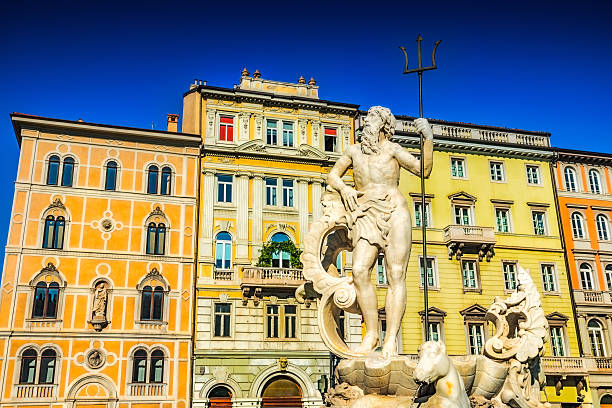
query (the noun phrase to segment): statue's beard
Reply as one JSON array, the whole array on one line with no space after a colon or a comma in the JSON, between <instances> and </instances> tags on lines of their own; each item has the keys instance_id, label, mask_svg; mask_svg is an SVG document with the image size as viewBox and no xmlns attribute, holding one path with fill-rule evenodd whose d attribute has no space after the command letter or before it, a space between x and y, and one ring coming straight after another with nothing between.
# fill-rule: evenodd
<instances>
[{"instance_id":1,"label":"statue's beard","mask_svg":"<svg viewBox=\"0 0 612 408\"><path fill-rule=\"evenodd\" d=\"M373 132L369 127L365 127L363 131L361 143L361 149L364 154L376 154L380 152L380 144L378 138L378 132Z\"/></svg>"}]
</instances>

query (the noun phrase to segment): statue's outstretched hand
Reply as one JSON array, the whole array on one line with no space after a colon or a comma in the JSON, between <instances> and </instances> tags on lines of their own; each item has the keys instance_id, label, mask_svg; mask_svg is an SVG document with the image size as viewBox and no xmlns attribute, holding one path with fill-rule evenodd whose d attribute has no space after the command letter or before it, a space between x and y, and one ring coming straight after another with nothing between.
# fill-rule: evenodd
<instances>
[{"instance_id":1,"label":"statue's outstretched hand","mask_svg":"<svg viewBox=\"0 0 612 408\"><path fill-rule=\"evenodd\" d=\"M352 212L356 210L358 206L357 198L360 195L358 191L353 188L349 186L345 186L340 192L344 205L346 209Z\"/></svg>"},{"instance_id":2,"label":"statue's outstretched hand","mask_svg":"<svg viewBox=\"0 0 612 408\"><path fill-rule=\"evenodd\" d=\"M414 120L415 124L418 132L424 136L424 138L429 140L433 139L433 133L431 127L428 122L427 119L423 118L418 118Z\"/></svg>"}]
</instances>

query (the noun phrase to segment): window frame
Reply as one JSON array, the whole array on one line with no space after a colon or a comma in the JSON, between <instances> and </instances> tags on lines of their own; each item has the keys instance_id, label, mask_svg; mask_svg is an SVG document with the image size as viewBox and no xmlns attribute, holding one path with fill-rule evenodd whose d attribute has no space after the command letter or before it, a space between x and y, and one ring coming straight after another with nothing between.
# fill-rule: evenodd
<instances>
[{"instance_id":1,"label":"window frame","mask_svg":"<svg viewBox=\"0 0 612 408\"><path fill-rule=\"evenodd\" d=\"M606 280L607 289L608 291L612 291L612 264L608 261L604 261L603 271L605 282Z\"/></svg>"},{"instance_id":2,"label":"window frame","mask_svg":"<svg viewBox=\"0 0 612 408\"><path fill-rule=\"evenodd\" d=\"M45 184L48 185L57 186L60 180L61 168L61 157L56 154L51 154L46 161L47 163L47 170L45 180ZM55 182L51 183L50 181L51 171L51 165L52 163L57 166L55 172L56 172L55 177Z\"/></svg>"},{"instance_id":3,"label":"window frame","mask_svg":"<svg viewBox=\"0 0 612 408\"><path fill-rule=\"evenodd\" d=\"M413 199L414 226L415 227L421 228L420 218L422 218L421 213L422 215L422 201ZM431 207L431 202L426 200L425 205L425 214L426 228L433 228L432 214Z\"/></svg>"},{"instance_id":4,"label":"window frame","mask_svg":"<svg viewBox=\"0 0 612 408\"><path fill-rule=\"evenodd\" d=\"M295 208L295 179L282 178L281 189L282 187L282 206L289 208ZM292 186L286 186L285 183L290 182Z\"/></svg>"},{"instance_id":5,"label":"window frame","mask_svg":"<svg viewBox=\"0 0 612 408\"><path fill-rule=\"evenodd\" d=\"M509 292L514 292L518 286L518 261L514 260L501 260L502 272L502 279L504 287L504 292L508 293ZM514 281L513 279L514 287L509 287L512 285L509 285L510 281L507 277L507 274L509 278L510 274L506 270L506 265L513 265L513 272Z\"/></svg>"},{"instance_id":6,"label":"window frame","mask_svg":"<svg viewBox=\"0 0 612 408\"><path fill-rule=\"evenodd\" d=\"M146 323L162 323L164 322L166 298L167 293L166 289L160 285L155 285L155 287L147 283L140 291L140 299L139 322ZM159 318L155 318L155 309L156 301L155 294L157 293L161 293L161 301L159 306L160 314ZM149 314L148 318L144 316L143 317L145 301L145 293L150 293L149 308Z\"/></svg>"},{"instance_id":7,"label":"window frame","mask_svg":"<svg viewBox=\"0 0 612 408\"><path fill-rule=\"evenodd\" d=\"M214 245L214 250L215 252L214 257L215 263L214 265L215 269L224 270L231 270L233 267L233 236L227 231L220 231L215 234ZM218 254L218 247L219 243L223 245L223 253L221 258L221 267L217 266ZM219 239L218 236L224 233L229 235L229 239ZM229 257L227 257L227 249L229 245ZM225 267L226 261L229 261L229 266Z\"/></svg>"},{"instance_id":8,"label":"window frame","mask_svg":"<svg viewBox=\"0 0 612 408\"><path fill-rule=\"evenodd\" d=\"M587 335L589 339L589 345L591 348L592 353L594 357L607 357L607 348L605 335L604 330L604 324L600 320L595 318L592 318L587 321ZM594 344L593 339L594 341L594 335L590 332L595 331L590 326L590 322L595 322L598 326L598 330L601 341L601 354L595 350ZM599 345L597 345L597 349L599 349Z\"/></svg>"},{"instance_id":9,"label":"window frame","mask_svg":"<svg viewBox=\"0 0 612 408\"><path fill-rule=\"evenodd\" d=\"M595 219L596 229L598 241L603 242L610 241L610 221L607 215L602 213L595 214ZM603 224L604 229L599 228L603 225L600 225L600 219L604 219ZM605 232L605 237L602 237L602 232Z\"/></svg>"},{"instance_id":10,"label":"window frame","mask_svg":"<svg viewBox=\"0 0 612 408\"><path fill-rule=\"evenodd\" d=\"M601 174L599 170L594 168L589 168L587 172L587 178L589 190L590 193L600 195L605 193L604 191ZM597 191L593 188L594 184L594 182L593 184L594 178L592 177L592 173L596 175Z\"/></svg>"},{"instance_id":11,"label":"window frame","mask_svg":"<svg viewBox=\"0 0 612 408\"><path fill-rule=\"evenodd\" d=\"M474 205L463 204L453 203L452 207L453 207L452 215L453 219L453 225L470 226L476 226L474 214ZM457 223L457 209L467 209L468 220L468 224L461 223ZM465 214L462 214L461 217L462 219Z\"/></svg>"},{"instance_id":12,"label":"window frame","mask_svg":"<svg viewBox=\"0 0 612 408\"><path fill-rule=\"evenodd\" d=\"M588 240L588 233L586 227L585 221L585 217L583 213L579 211L573 211L570 215L570 223L572 231L572 236L574 240ZM575 218L579 220L580 235L575 234L578 230L577 225L575 225Z\"/></svg>"},{"instance_id":13,"label":"window frame","mask_svg":"<svg viewBox=\"0 0 612 408\"><path fill-rule=\"evenodd\" d=\"M236 123L236 113L219 112L217 115L217 121L216 134L215 141L219 143L235 143L236 139L235 130L237 128ZM225 140L221 140L221 129L222 125L226 127L225 132ZM227 127L231 128L232 131L231 140L227 140ZM223 119L231 119L231 123L227 122L222 122Z\"/></svg>"},{"instance_id":14,"label":"window frame","mask_svg":"<svg viewBox=\"0 0 612 408\"><path fill-rule=\"evenodd\" d=\"M468 179L467 162L467 161L465 157L455 156L450 156L450 172L451 178L455 179L466 180ZM457 162L461 162L462 166L463 176L455 175L453 173L453 169L455 168L453 165L455 161Z\"/></svg>"},{"instance_id":15,"label":"window frame","mask_svg":"<svg viewBox=\"0 0 612 408\"><path fill-rule=\"evenodd\" d=\"M581 290L592 291L597 290L596 280L593 272L595 268L593 266L590 262L578 260L578 276ZM590 287L585 287L586 280L582 276L589 278ZM588 266L588 274L583 275L583 271L587 272L587 270L582 268L584 265Z\"/></svg>"},{"instance_id":16,"label":"window frame","mask_svg":"<svg viewBox=\"0 0 612 408\"><path fill-rule=\"evenodd\" d=\"M269 301L264 303L264 339L274 341L299 341L301 337L300 308L298 303L280 302L275 302ZM287 316L294 316L294 337L286 337L287 331ZM276 317L278 337L269 337L270 331L270 324L271 318ZM287 306L291 307L295 307L295 314L287 314L286 308ZM269 307L277 307L277 314L269 315Z\"/></svg>"},{"instance_id":17,"label":"window frame","mask_svg":"<svg viewBox=\"0 0 612 408\"><path fill-rule=\"evenodd\" d=\"M563 171L563 182L565 190L571 192L580 192L580 187L576 169L572 166L564 166ZM572 178L572 184L571 188L569 187L570 183L568 183L568 176L571 172Z\"/></svg>"},{"instance_id":18,"label":"window frame","mask_svg":"<svg viewBox=\"0 0 612 408\"><path fill-rule=\"evenodd\" d=\"M434 283L434 285L430 285L428 280L428 289L436 290L440 290L440 285L438 272L437 257L435 256L428 256L428 263L430 259L432 262L432 272ZM423 256L419 255L417 259L419 271L419 288L422 289L424 288L423 282L421 278L421 267Z\"/></svg>"},{"instance_id":19,"label":"window frame","mask_svg":"<svg viewBox=\"0 0 612 408\"><path fill-rule=\"evenodd\" d=\"M542 282L542 294L560 294L559 280L558 277L557 265L552 262L541 262L539 266L540 266L540 274ZM545 267L550 267L552 270L552 281L554 288L551 290L547 290L546 285L547 287L544 271Z\"/></svg>"},{"instance_id":20,"label":"window frame","mask_svg":"<svg viewBox=\"0 0 612 408\"><path fill-rule=\"evenodd\" d=\"M463 292L471 292L482 293L482 290L480 278L480 264L477 258L471 258L463 256L460 261L460 275L462 284ZM474 273L475 287L471 287L465 286L464 268L464 264L470 262L474 262Z\"/></svg>"},{"instance_id":21,"label":"window frame","mask_svg":"<svg viewBox=\"0 0 612 408\"><path fill-rule=\"evenodd\" d=\"M62 215L57 215L57 217L52 214L48 214L43 220L43 224L42 243L41 248L46 249L63 250L67 227L66 217ZM49 235L52 235L50 246L46 246L49 240ZM52 225L48 229L49 221L52 221Z\"/></svg>"},{"instance_id":22,"label":"window frame","mask_svg":"<svg viewBox=\"0 0 612 408\"><path fill-rule=\"evenodd\" d=\"M506 183L506 176L505 165L504 161L496 160L489 160L489 172L490 180L491 182L502 183ZM500 165L501 177L499 180L495 179L493 173L493 166L498 164ZM495 172L497 178L497 169Z\"/></svg>"},{"instance_id":23,"label":"window frame","mask_svg":"<svg viewBox=\"0 0 612 408\"><path fill-rule=\"evenodd\" d=\"M129 370L125 377L130 379L128 385L145 384L160 384L167 385L167 363L168 355L164 349L160 347L156 347L152 349L148 349L143 345L139 345L129 353L129 362L128 366L130 371ZM155 368L153 364L153 359L154 357L161 360L161 381L155 381L152 377ZM138 370L135 370L137 360L135 355L140 352L143 352L138 357L138 361L144 361L144 380L138 380ZM153 356L157 352L161 353L161 357ZM145 357L141 357L143 353Z\"/></svg>"},{"instance_id":24,"label":"window frame","mask_svg":"<svg viewBox=\"0 0 612 408\"><path fill-rule=\"evenodd\" d=\"M226 339L231 338L234 332L233 323L233 302L229 301L217 301L213 302L212 313L212 337L216 339ZM228 312L221 311L217 311L217 306L223 306L225 305L230 307ZM221 327L217 326L217 316L220 316ZM225 323L225 319L227 319L227 326ZM217 329L219 328L219 334L217 334ZM228 332L225 335L225 329Z\"/></svg>"},{"instance_id":25,"label":"window frame","mask_svg":"<svg viewBox=\"0 0 612 408\"><path fill-rule=\"evenodd\" d=\"M532 230L534 235L539 236L548 236L549 234L548 229L547 212L545 209L537 208L530 209L532 221ZM542 215L542 232L540 235L537 230L535 222L535 217L538 213Z\"/></svg>"},{"instance_id":26,"label":"window frame","mask_svg":"<svg viewBox=\"0 0 612 408\"><path fill-rule=\"evenodd\" d=\"M215 196L215 202L218 203L233 204L233 186L234 178L233 174L216 174L216 183L217 189ZM219 200L219 196L221 191L221 188L223 188L223 200ZM221 180L221 177L228 177L232 180L228 181ZM227 199L229 194L229 200Z\"/></svg>"},{"instance_id":27,"label":"window frame","mask_svg":"<svg viewBox=\"0 0 612 408\"><path fill-rule=\"evenodd\" d=\"M65 156L62 161L61 168L61 176L58 184L62 187L73 187L75 180L75 175L77 164L77 162L75 158L71 156ZM71 166L69 180L65 182L66 175L66 171L67 165ZM66 160L70 160L69 164Z\"/></svg>"},{"instance_id":28,"label":"window frame","mask_svg":"<svg viewBox=\"0 0 612 408\"><path fill-rule=\"evenodd\" d=\"M567 345L567 337L566 326L561 324L553 324L549 322L550 349L550 355L554 357L569 357L569 351ZM553 333L554 328L555 329L559 330L560 334L561 346L562 354L560 355L555 352L556 348L555 347L555 343Z\"/></svg>"},{"instance_id":29,"label":"window frame","mask_svg":"<svg viewBox=\"0 0 612 408\"><path fill-rule=\"evenodd\" d=\"M265 194L266 202L266 206L274 207L278 206L278 177L265 177L264 180Z\"/></svg>"},{"instance_id":30,"label":"window frame","mask_svg":"<svg viewBox=\"0 0 612 408\"><path fill-rule=\"evenodd\" d=\"M494 206L495 224L495 233L513 233L513 228L512 215L511 208L506 206ZM498 212L505 212L507 217L506 223L507 225L507 231L501 231L499 227L500 227L498 216Z\"/></svg>"},{"instance_id":31,"label":"window frame","mask_svg":"<svg viewBox=\"0 0 612 408\"><path fill-rule=\"evenodd\" d=\"M119 163L114 159L105 161L107 162L104 165L104 174L103 189L106 191L117 191L117 187L119 183ZM114 168L114 181L111 189L109 187L108 183L109 179L109 169ZM111 163L114 163L114 166L110 166Z\"/></svg>"},{"instance_id":32,"label":"window frame","mask_svg":"<svg viewBox=\"0 0 612 408\"><path fill-rule=\"evenodd\" d=\"M535 164L525 164L526 174L527 184L531 186L542 186L543 184L542 174L540 166ZM530 169L535 169L535 172L537 181L535 182L531 182L530 171Z\"/></svg>"},{"instance_id":33,"label":"window frame","mask_svg":"<svg viewBox=\"0 0 612 408\"><path fill-rule=\"evenodd\" d=\"M170 229L163 220L157 223L153 221L148 222L146 226L145 243L145 254L147 255L162 256L167 255L168 243L167 237L169 236ZM151 240L151 233L155 234L153 240L153 247L151 252L149 244ZM163 232L163 242L160 238L160 232ZM162 241L161 244L161 252L160 249L160 241Z\"/></svg>"},{"instance_id":34,"label":"window frame","mask_svg":"<svg viewBox=\"0 0 612 408\"><path fill-rule=\"evenodd\" d=\"M15 364L16 374L16 385L45 386L58 384L58 375L61 371L61 355L56 347L50 346L45 346L39 349L37 345L32 344L24 345L18 353L17 358L18 364ZM35 355L27 357L34 360L32 360L34 364L31 381L23 381L24 355L26 352L31 350ZM54 361L51 365L52 369L51 381L46 380L42 381L41 375L43 374L43 358ZM42 356L50 350L54 355L52 356Z\"/></svg>"},{"instance_id":35,"label":"window frame","mask_svg":"<svg viewBox=\"0 0 612 408\"><path fill-rule=\"evenodd\" d=\"M338 126L324 125L323 128L323 152L338 153L340 152L340 139L339 128ZM333 136L335 142L333 150L328 150L326 141L327 141L328 136L331 137ZM334 132L334 135L328 135L327 132L328 130Z\"/></svg>"}]
</instances>

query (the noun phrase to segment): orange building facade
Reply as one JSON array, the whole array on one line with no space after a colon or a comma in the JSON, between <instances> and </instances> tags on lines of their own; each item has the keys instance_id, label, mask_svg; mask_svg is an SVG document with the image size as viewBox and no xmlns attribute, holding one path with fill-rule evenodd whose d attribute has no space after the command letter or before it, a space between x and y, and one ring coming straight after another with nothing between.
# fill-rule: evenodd
<instances>
[{"instance_id":1,"label":"orange building facade","mask_svg":"<svg viewBox=\"0 0 612 408\"><path fill-rule=\"evenodd\" d=\"M48 406L53 407L186 407L190 405L190 358L192 351L192 313L197 205L199 136L176 132L177 115L169 115L169 132L128 128L13 114L12 120L20 148L20 155L0 293L0 407Z\"/></svg>"},{"instance_id":2,"label":"orange building facade","mask_svg":"<svg viewBox=\"0 0 612 408\"><path fill-rule=\"evenodd\" d=\"M579 337L584 358L563 368L565 372L573 371L579 374L588 375L593 399L593 406L611 406L612 400L612 231L610 221L612 214L612 155L606 154L559 149L555 172L559 209L566 249L567 259L575 307Z\"/></svg>"}]
</instances>

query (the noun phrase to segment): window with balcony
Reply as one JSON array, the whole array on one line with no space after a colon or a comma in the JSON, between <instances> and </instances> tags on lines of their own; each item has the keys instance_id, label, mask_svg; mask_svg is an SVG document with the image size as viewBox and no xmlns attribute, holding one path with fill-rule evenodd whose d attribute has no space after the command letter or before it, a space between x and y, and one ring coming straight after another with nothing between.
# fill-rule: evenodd
<instances>
[{"instance_id":1,"label":"window with balcony","mask_svg":"<svg viewBox=\"0 0 612 408\"><path fill-rule=\"evenodd\" d=\"M608 241L610 238L610 234L609 221L606 216L602 214L598 214L596 217L596 227L599 241Z\"/></svg>"},{"instance_id":2,"label":"window with balcony","mask_svg":"<svg viewBox=\"0 0 612 408\"><path fill-rule=\"evenodd\" d=\"M557 279L555 270L554 265L550 264L542 264L541 269L543 285L543 292L558 292L557 283Z\"/></svg>"},{"instance_id":3,"label":"window with balcony","mask_svg":"<svg viewBox=\"0 0 612 408\"><path fill-rule=\"evenodd\" d=\"M157 255L164 255L165 249L166 227L164 223L160 223L150 222L147 227L146 246L146 254Z\"/></svg>"},{"instance_id":4,"label":"window with balcony","mask_svg":"<svg viewBox=\"0 0 612 408\"><path fill-rule=\"evenodd\" d=\"M502 264L504 284L504 289L507 291L515 290L517 286L517 267L516 263L512 262L503 262Z\"/></svg>"},{"instance_id":5,"label":"window with balcony","mask_svg":"<svg viewBox=\"0 0 612 408\"><path fill-rule=\"evenodd\" d=\"M537 211L533 210L532 213L532 221L534 233L536 235L542 236L546 235L546 219L544 211Z\"/></svg>"},{"instance_id":6,"label":"window with balcony","mask_svg":"<svg viewBox=\"0 0 612 408\"><path fill-rule=\"evenodd\" d=\"M159 349L154 350L149 354L146 349L140 348L135 351L132 357L132 383L137 384L150 383L154 384L159 383L163 383L164 377L164 365L165 355L163 351Z\"/></svg>"},{"instance_id":7,"label":"window with balcony","mask_svg":"<svg viewBox=\"0 0 612 408\"><path fill-rule=\"evenodd\" d=\"M461 260L462 279L463 285L464 290L471 291L475 291L479 289L478 265L476 260Z\"/></svg>"},{"instance_id":8,"label":"window with balcony","mask_svg":"<svg viewBox=\"0 0 612 408\"><path fill-rule=\"evenodd\" d=\"M457 178L467 178L466 165L465 159L463 158L458 158L452 157L451 160L451 176Z\"/></svg>"},{"instance_id":9,"label":"window with balcony","mask_svg":"<svg viewBox=\"0 0 612 408\"><path fill-rule=\"evenodd\" d=\"M386 285L388 284L387 280L386 273L384 258L384 254L379 254L377 258L376 266L377 274L377 284L380 285Z\"/></svg>"},{"instance_id":10,"label":"window with balcony","mask_svg":"<svg viewBox=\"0 0 612 408\"><path fill-rule=\"evenodd\" d=\"M53 215L48 215L45 219L42 247L48 249L63 249L64 234L66 223L65 218L61 216L54 217Z\"/></svg>"},{"instance_id":11,"label":"window with balcony","mask_svg":"<svg viewBox=\"0 0 612 408\"><path fill-rule=\"evenodd\" d=\"M468 350L469 354L476 355L480 354L484 343L484 325L479 323L467 323L468 337Z\"/></svg>"},{"instance_id":12,"label":"window with balcony","mask_svg":"<svg viewBox=\"0 0 612 408\"><path fill-rule=\"evenodd\" d=\"M324 147L325 151L330 152L338 152L338 132L337 128L325 127L324 130Z\"/></svg>"},{"instance_id":13,"label":"window with balcony","mask_svg":"<svg viewBox=\"0 0 612 408\"><path fill-rule=\"evenodd\" d=\"M591 265L587 263L582 263L579 268L580 276L581 288L584 290L592 290L594 289L592 269Z\"/></svg>"},{"instance_id":14,"label":"window with balcony","mask_svg":"<svg viewBox=\"0 0 612 408\"><path fill-rule=\"evenodd\" d=\"M160 286L153 287L149 285L146 285L142 288L141 295L140 321L163 321L164 288Z\"/></svg>"},{"instance_id":15,"label":"window with balcony","mask_svg":"<svg viewBox=\"0 0 612 408\"><path fill-rule=\"evenodd\" d=\"M281 250L277 250L279 251L274 252L272 256L272 267L279 268L290 268L290 264L291 254L288 252ZM271 239L271 241L276 242L283 242L290 241L289 237L284 233L280 232L274 234Z\"/></svg>"},{"instance_id":16,"label":"window with balcony","mask_svg":"<svg viewBox=\"0 0 612 408\"><path fill-rule=\"evenodd\" d=\"M460 225L473 225L472 218L472 207L468 206L454 205L455 224Z\"/></svg>"},{"instance_id":17,"label":"window with balcony","mask_svg":"<svg viewBox=\"0 0 612 408\"><path fill-rule=\"evenodd\" d=\"M566 355L565 348L565 343L564 338L563 327L559 326L551 326L550 329L551 351L553 356L562 357Z\"/></svg>"},{"instance_id":18,"label":"window with balcony","mask_svg":"<svg viewBox=\"0 0 612 408\"><path fill-rule=\"evenodd\" d=\"M422 213L422 203L418 201L414 202L414 206L415 226L417 227L421 227ZM429 202L426 202L425 209L425 224L428 228L431 224L431 206Z\"/></svg>"},{"instance_id":19,"label":"window with balcony","mask_svg":"<svg viewBox=\"0 0 612 408\"><path fill-rule=\"evenodd\" d=\"M110 161L106 163L105 180L105 190L113 191L116 190L117 179L118 173L118 167L116 161Z\"/></svg>"},{"instance_id":20,"label":"window with balcony","mask_svg":"<svg viewBox=\"0 0 612 408\"><path fill-rule=\"evenodd\" d=\"M214 303L214 337L230 337L231 307L231 303Z\"/></svg>"},{"instance_id":21,"label":"window with balcony","mask_svg":"<svg viewBox=\"0 0 612 408\"><path fill-rule=\"evenodd\" d=\"M607 287L608 291L612 291L612 264L609 264L605 266L605 275Z\"/></svg>"},{"instance_id":22,"label":"window with balcony","mask_svg":"<svg viewBox=\"0 0 612 408\"><path fill-rule=\"evenodd\" d=\"M491 161L489 162L490 170L490 175L491 181L498 182L503 182L505 179L503 162Z\"/></svg>"},{"instance_id":23,"label":"window with balcony","mask_svg":"<svg viewBox=\"0 0 612 408\"><path fill-rule=\"evenodd\" d=\"M53 384L54 382L57 363L57 354L55 350L48 348L42 351L39 358L38 352L32 348L28 348L21 353L21 362L19 380L19 384Z\"/></svg>"},{"instance_id":24,"label":"window with balcony","mask_svg":"<svg viewBox=\"0 0 612 408\"><path fill-rule=\"evenodd\" d=\"M601 179L600 174L597 170L593 169L592 169L588 171L589 181L589 185L591 193L596 194L600 194L602 193L601 184Z\"/></svg>"},{"instance_id":25,"label":"window with balcony","mask_svg":"<svg viewBox=\"0 0 612 408\"><path fill-rule=\"evenodd\" d=\"M495 208L496 226L496 231L499 232L506 232L504 233L510 232L510 210L507 208Z\"/></svg>"},{"instance_id":26,"label":"window with balcony","mask_svg":"<svg viewBox=\"0 0 612 408\"><path fill-rule=\"evenodd\" d=\"M577 191L577 182L576 171L571 167L565 167L564 172L565 189L568 191L572 191L573 192Z\"/></svg>"},{"instance_id":27,"label":"window with balcony","mask_svg":"<svg viewBox=\"0 0 612 408\"><path fill-rule=\"evenodd\" d=\"M291 179L282 179L282 190L283 202L283 206L288 207L294 207L294 181Z\"/></svg>"},{"instance_id":28,"label":"window with balcony","mask_svg":"<svg viewBox=\"0 0 612 408\"><path fill-rule=\"evenodd\" d=\"M527 179L528 184L534 185L538 185L541 184L540 170L539 166L533 165L527 165L526 167Z\"/></svg>"},{"instance_id":29,"label":"window with balcony","mask_svg":"<svg viewBox=\"0 0 612 408\"><path fill-rule=\"evenodd\" d=\"M231 235L227 232L223 231L218 233L215 240L215 267L219 269L230 269L232 264L232 239Z\"/></svg>"},{"instance_id":30,"label":"window with balcony","mask_svg":"<svg viewBox=\"0 0 612 408\"><path fill-rule=\"evenodd\" d=\"M431 257L428 257L427 262L427 283L429 288L438 288L438 275L437 271L435 258ZM420 287L424 287L424 264L422 256L419 257L420 275Z\"/></svg>"},{"instance_id":31,"label":"window with balcony","mask_svg":"<svg viewBox=\"0 0 612 408\"><path fill-rule=\"evenodd\" d=\"M231 142L235 139L233 137L234 129L234 117L232 116L221 115L219 118L219 141L226 142Z\"/></svg>"},{"instance_id":32,"label":"window with balcony","mask_svg":"<svg viewBox=\"0 0 612 408\"><path fill-rule=\"evenodd\" d=\"M232 193L233 175L217 175L217 202L224 203L222 202L228 203L232 202Z\"/></svg>"},{"instance_id":33,"label":"window with balcony","mask_svg":"<svg viewBox=\"0 0 612 408\"><path fill-rule=\"evenodd\" d=\"M577 212L573 212L571 216L571 222L573 237L575 239L584 239L585 237L584 218L582 214Z\"/></svg>"},{"instance_id":34,"label":"window with balcony","mask_svg":"<svg viewBox=\"0 0 612 408\"><path fill-rule=\"evenodd\" d=\"M51 282L48 284L43 281L39 281L36 286L34 293L34 299L32 311L32 318L39 319L57 319L57 310L60 286L57 282Z\"/></svg>"},{"instance_id":35,"label":"window with balcony","mask_svg":"<svg viewBox=\"0 0 612 408\"><path fill-rule=\"evenodd\" d=\"M602 357L606 356L606 352L604 340L604 336L602 326L600 322L595 319L591 319L588 323L588 332L589 338L591 345L593 356L598 357Z\"/></svg>"}]
</instances>

